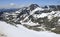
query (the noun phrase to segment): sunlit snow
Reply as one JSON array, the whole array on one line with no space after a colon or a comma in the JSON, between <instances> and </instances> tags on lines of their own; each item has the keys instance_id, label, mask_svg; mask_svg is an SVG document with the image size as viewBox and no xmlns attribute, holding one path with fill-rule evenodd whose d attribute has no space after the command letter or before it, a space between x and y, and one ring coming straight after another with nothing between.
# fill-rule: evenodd
<instances>
[{"instance_id":1,"label":"sunlit snow","mask_svg":"<svg viewBox=\"0 0 60 37\"><path fill-rule=\"evenodd\" d=\"M51 32L46 31L42 31L38 32L36 31L30 30L26 28L21 25L20 26L19 24L17 28L11 25L4 22L1 22L0 20L0 33L4 33L4 34L8 36L6 37L60 37L60 34L56 34Z\"/></svg>"}]
</instances>

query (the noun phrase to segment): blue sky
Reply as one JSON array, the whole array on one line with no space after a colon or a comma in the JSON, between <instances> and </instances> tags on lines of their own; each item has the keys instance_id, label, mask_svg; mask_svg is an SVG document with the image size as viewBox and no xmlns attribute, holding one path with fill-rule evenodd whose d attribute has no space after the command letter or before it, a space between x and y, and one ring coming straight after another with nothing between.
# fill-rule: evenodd
<instances>
[{"instance_id":1,"label":"blue sky","mask_svg":"<svg viewBox=\"0 0 60 37\"><path fill-rule=\"evenodd\" d=\"M18 5L26 5L34 3L34 4L43 5L59 5L60 4L60 0L0 0L0 6L3 5L4 6L5 5L9 5L11 3Z\"/></svg>"}]
</instances>

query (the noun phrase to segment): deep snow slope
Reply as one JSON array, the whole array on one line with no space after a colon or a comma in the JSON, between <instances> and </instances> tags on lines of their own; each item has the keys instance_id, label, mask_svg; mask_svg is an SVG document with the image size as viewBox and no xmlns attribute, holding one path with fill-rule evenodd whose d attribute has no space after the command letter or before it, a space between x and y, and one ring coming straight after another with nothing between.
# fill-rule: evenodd
<instances>
[{"instance_id":1,"label":"deep snow slope","mask_svg":"<svg viewBox=\"0 0 60 37\"><path fill-rule=\"evenodd\" d=\"M15 26L10 25L5 22L0 21L0 32L1 34L5 34L6 36L4 37L60 37L60 34L56 34L51 32L46 31L42 31L38 32L36 31L30 30L26 28L21 25L18 25L18 27L13 27Z\"/></svg>"}]
</instances>

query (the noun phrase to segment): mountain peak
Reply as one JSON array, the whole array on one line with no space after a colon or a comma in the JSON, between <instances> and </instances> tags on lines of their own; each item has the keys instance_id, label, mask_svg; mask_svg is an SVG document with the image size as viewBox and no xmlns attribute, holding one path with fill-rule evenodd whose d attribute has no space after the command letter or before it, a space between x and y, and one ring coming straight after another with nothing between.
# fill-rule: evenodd
<instances>
[{"instance_id":1,"label":"mountain peak","mask_svg":"<svg viewBox=\"0 0 60 37\"><path fill-rule=\"evenodd\" d=\"M31 11L40 6L36 4L32 4L29 6Z\"/></svg>"},{"instance_id":2,"label":"mountain peak","mask_svg":"<svg viewBox=\"0 0 60 37\"><path fill-rule=\"evenodd\" d=\"M32 4L29 6L38 6L38 7L40 6L36 4Z\"/></svg>"}]
</instances>

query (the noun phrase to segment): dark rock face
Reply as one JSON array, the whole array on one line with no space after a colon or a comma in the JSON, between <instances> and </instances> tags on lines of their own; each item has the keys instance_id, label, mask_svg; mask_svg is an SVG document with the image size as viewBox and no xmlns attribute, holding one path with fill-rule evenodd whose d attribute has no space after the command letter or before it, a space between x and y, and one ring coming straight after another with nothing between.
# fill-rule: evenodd
<instances>
[{"instance_id":1,"label":"dark rock face","mask_svg":"<svg viewBox=\"0 0 60 37\"><path fill-rule=\"evenodd\" d=\"M4 12L0 12L0 17L3 13Z\"/></svg>"},{"instance_id":2,"label":"dark rock face","mask_svg":"<svg viewBox=\"0 0 60 37\"><path fill-rule=\"evenodd\" d=\"M31 11L40 6L36 4L32 4L29 6Z\"/></svg>"},{"instance_id":3,"label":"dark rock face","mask_svg":"<svg viewBox=\"0 0 60 37\"><path fill-rule=\"evenodd\" d=\"M49 6L51 11L56 11L57 9L55 5L51 5Z\"/></svg>"},{"instance_id":4,"label":"dark rock face","mask_svg":"<svg viewBox=\"0 0 60 37\"><path fill-rule=\"evenodd\" d=\"M53 11L60 11L60 5L49 5L50 10Z\"/></svg>"},{"instance_id":5,"label":"dark rock face","mask_svg":"<svg viewBox=\"0 0 60 37\"><path fill-rule=\"evenodd\" d=\"M2 16L3 12L0 12L0 20L4 19L3 18Z\"/></svg>"},{"instance_id":6,"label":"dark rock face","mask_svg":"<svg viewBox=\"0 0 60 37\"><path fill-rule=\"evenodd\" d=\"M57 9L60 10L60 5L57 5Z\"/></svg>"},{"instance_id":7,"label":"dark rock face","mask_svg":"<svg viewBox=\"0 0 60 37\"><path fill-rule=\"evenodd\" d=\"M30 10L27 10L28 7L24 7L21 11L17 17L17 18L21 16L22 15L27 13L29 15Z\"/></svg>"}]
</instances>

